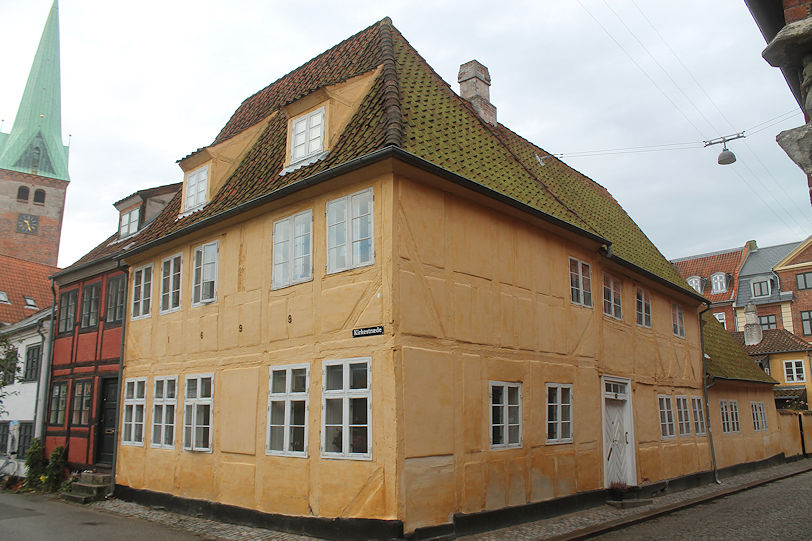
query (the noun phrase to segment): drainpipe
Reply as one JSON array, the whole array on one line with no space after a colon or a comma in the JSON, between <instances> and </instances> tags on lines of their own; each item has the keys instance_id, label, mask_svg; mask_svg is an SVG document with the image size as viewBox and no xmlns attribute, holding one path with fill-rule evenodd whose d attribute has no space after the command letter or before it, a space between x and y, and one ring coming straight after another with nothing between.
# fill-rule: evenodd
<instances>
[{"instance_id":1,"label":"drainpipe","mask_svg":"<svg viewBox=\"0 0 812 541\"><path fill-rule=\"evenodd\" d=\"M45 379L44 392L47 397L51 379L51 367L53 363L54 347L53 349L54 325L55 317L57 310L57 298L55 286L53 278L51 280L52 302L52 311L50 319L49 340L49 350L47 358L47 362L44 362L41 368L45 374ZM43 409L44 411L40 428L40 433L42 437L42 444L44 450L45 442L47 418L47 411L44 405ZM42 376L39 380L42 381ZM47 402L47 399L43 402Z\"/></svg>"},{"instance_id":2,"label":"drainpipe","mask_svg":"<svg viewBox=\"0 0 812 541\"><path fill-rule=\"evenodd\" d=\"M41 424L37 423L37 419L39 411L39 404L44 401L44 397L41 397L42 387L41 385L44 371L49 370L49 366L45 354L46 338L42 331L44 319L39 319L37 323L36 330L41 339L41 355L39 371L36 388L34 415L35 431L34 437L38 437L37 432L41 430ZM53 327L49 327L48 344L50 344L51 334L50 329ZM53 304L52 307L51 319L53 316Z\"/></svg>"},{"instance_id":3,"label":"drainpipe","mask_svg":"<svg viewBox=\"0 0 812 541\"><path fill-rule=\"evenodd\" d=\"M708 389L716 383L711 377L711 383L705 383L706 376L707 372L706 367L706 360L704 334L704 323L702 319L702 315L711 309L710 303L706 303L706 308L699 313L701 351L703 382L703 392L705 407L706 430L709 438L712 462L713 477L716 484L721 484L718 475L718 470L713 437L710 419Z\"/></svg>"},{"instance_id":4,"label":"drainpipe","mask_svg":"<svg viewBox=\"0 0 812 541\"><path fill-rule=\"evenodd\" d=\"M117 391L119 398L116 403L117 405L115 423L115 439L113 453L111 476L110 487L108 496L113 496L116 482L116 472L118 448L120 414L122 390L121 383L121 377L123 369L123 362L127 315L128 266L121 267L121 260L117 260L117 270L124 270L125 274L124 295L123 293L124 308L121 327L121 339L119 359L119 368L116 376L117 380Z\"/></svg>"}]
</instances>

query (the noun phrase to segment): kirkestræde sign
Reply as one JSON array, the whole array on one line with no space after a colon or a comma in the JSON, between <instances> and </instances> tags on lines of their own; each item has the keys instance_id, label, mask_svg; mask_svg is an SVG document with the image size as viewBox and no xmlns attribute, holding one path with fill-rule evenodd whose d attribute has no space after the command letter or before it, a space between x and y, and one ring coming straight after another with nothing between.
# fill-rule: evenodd
<instances>
[{"instance_id":1,"label":"kirkestr\u00e6de sign","mask_svg":"<svg viewBox=\"0 0 812 541\"><path fill-rule=\"evenodd\" d=\"M376 335L380 335L384 334L384 327L379 325L379 326L364 328L353 329L352 334L353 338Z\"/></svg>"}]
</instances>

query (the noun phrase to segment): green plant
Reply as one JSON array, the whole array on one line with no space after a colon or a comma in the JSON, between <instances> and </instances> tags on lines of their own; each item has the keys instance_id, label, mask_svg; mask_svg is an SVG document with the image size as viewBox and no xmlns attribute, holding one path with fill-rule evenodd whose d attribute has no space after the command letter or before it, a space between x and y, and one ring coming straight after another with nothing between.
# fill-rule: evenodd
<instances>
[{"instance_id":1,"label":"green plant","mask_svg":"<svg viewBox=\"0 0 812 541\"><path fill-rule=\"evenodd\" d=\"M45 473L45 467L46 465L44 447L40 438L35 438L32 441L26 453L26 485L30 488L38 488L42 483L41 478Z\"/></svg>"},{"instance_id":2,"label":"green plant","mask_svg":"<svg viewBox=\"0 0 812 541\"><path fill-rule=\"evenodd\" d=\"M65 474L67 462L66 451L65 446L57 446L52 452L48 463L45 469L45 483L47 491L57 491L65 478Z\"/></svg>"}]
</instances>

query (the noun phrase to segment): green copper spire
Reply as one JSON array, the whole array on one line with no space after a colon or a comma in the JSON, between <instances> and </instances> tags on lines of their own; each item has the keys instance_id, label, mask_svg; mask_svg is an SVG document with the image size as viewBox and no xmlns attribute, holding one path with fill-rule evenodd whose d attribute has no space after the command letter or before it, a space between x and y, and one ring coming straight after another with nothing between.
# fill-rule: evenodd
<instances>
[{"instance_id":1,"label":"green copper spire","mask_svg":"<svg viewBox=\"0 0 812 541\"><path fill-rule=\"evenodd\" d=\"M58 3L54 1L44 29L13 126L9 134L0 133L0 168L36 174L48 177L69 180L68 165L68 147L63 144L61 134L61 108Z\"/></svg>"}]
</instances>

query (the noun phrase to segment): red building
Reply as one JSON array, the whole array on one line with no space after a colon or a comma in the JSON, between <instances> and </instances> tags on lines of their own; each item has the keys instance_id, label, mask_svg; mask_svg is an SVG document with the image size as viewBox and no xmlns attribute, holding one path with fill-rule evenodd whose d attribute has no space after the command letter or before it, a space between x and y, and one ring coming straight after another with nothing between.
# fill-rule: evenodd
<instances>
[{"instance_id":1,"label":"red building","mask_svg":"<svg viewBox=\"0 0 812 541\"><path fill-rule=\"evenodd\" d=\"M179 183L137 192L115 204L121 214L119 230L72 265L52 276L59 290L52 354L49 407L45 421L45 445L47 453L59 445L67 446L69 464L76 468L112 466L116 439L119 392L119 379L123 330L126 308L128 274L126 267L121 266L117 257L133 238L142 232L179 188Z\"/></svg>"}]
</instances>

